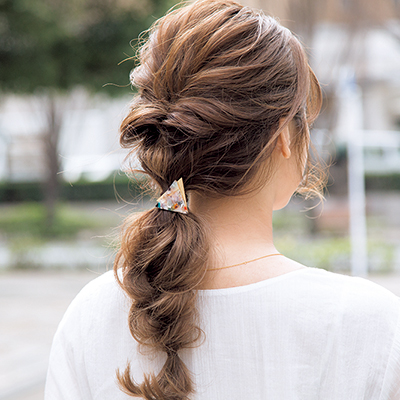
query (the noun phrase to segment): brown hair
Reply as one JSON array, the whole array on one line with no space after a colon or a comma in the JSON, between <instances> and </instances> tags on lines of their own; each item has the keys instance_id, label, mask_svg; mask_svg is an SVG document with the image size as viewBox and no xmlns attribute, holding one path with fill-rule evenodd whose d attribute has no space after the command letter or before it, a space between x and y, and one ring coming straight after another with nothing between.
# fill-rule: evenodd
<instances>
[{"instance_id":1,"label":"brown hair","mask_svg":"<svg viewBox=\"0 0 400 400\"><path fill-rule=\"evenodd\" d=\"M149 38L140 50L140 65L132 72L132 81L138 90L129 113L121 125L121 144L137 157L143 170L164 192L173 181L182 177L188 194L193 191L215 197L239 195L256 189L255 177L266 181L270 172L265 166L274 147L281 128L295 120L297 127L293 146L301 162L309 142L308 126L318 114L321 104L321 94L318 82L308 64L301 45L291 32L281 26L272 18L230 1L201 0L169 13L151 28ZM117 373L121 388L128 394L149 399L188 399L195 389L190 373L179 356L179 350L194 345L201 333L196 307L196 290L206 271L209 254L205 224L198 215L167 212L154 208L136 217L131 217L125 222L120 249L115 260L115 274L122 267L121 286L132 300L129 316L129 325L132 336L141 344L166 354L166 362L159 373L146 375L142 384L133 380L128 366L123 374ZM309 192L317 192L322 179L309 157L302 188Z\"/></svg>"}]
</instances>

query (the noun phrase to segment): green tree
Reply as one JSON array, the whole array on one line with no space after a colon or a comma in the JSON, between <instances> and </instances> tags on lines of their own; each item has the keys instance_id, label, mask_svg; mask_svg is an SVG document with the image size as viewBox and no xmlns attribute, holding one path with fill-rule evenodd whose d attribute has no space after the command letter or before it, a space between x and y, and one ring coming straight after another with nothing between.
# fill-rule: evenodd
<instances>
[{"instance_id":1,"label":"green tree","mask_svg":"<svg viewBox=\"0 0 400 400\"><path fill-rule=\"evenodd\" d=\"M77 86L82 86L93 92L101 92L116 96L125 94L130 91L129 72L134 64L133 60L117 65L124 59L134 56L135 50L131 42L170 6L168 0L149 0L145 1L106 0L0 0L0 94L17 93L32 94L42 99L46 111L47 127L43 135L45 154L48 174L45 179L45 199L48 212L47 218L50 226L53 220L55 203L58 196L59 178L58 173L60 168L58 150L59 136L64 117L63 106L71 90Z\"/></svg>"}]
</instances>

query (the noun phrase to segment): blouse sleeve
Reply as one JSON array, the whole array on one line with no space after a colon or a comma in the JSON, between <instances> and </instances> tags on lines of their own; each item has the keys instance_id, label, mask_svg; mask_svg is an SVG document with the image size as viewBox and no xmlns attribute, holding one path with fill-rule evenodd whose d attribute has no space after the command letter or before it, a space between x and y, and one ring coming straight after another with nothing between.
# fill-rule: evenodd
<instances>
[{"instance_id":1,"label":"blouse sleeve","mask_svg":"<svg viewBox=\"0 0 400 400\"><path fill-rule=\"evenodd\" d=\"M386 369L380 400L396 400L400 399L400 297L398 303L399 303L397 319L397 324L389 357Z\"/></svg>"},{"instance_id":2,"label":"blouse sleeve","mask_svg":"<svg viewBox=\"0 0 400 400\"><path fill-rule=\"evenodd\" d=\"M45 400L91 400L92 398L87 380L84 353L84 338L82 334L82 326L86 323L83 310L89 307L85 297L86 287L72 302L59 325L52 344L46 381L45 394Z\"/></svg>"}]
</instances>

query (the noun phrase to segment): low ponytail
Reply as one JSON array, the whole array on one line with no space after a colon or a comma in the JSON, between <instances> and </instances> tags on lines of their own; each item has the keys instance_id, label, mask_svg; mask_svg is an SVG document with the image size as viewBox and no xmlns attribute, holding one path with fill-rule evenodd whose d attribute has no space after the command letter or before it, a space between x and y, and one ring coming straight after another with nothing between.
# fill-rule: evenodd
<instances>
[{"instance_id":1,"label":"low ponytail","mask_svg":"<svg viewBox=\"0 0 400 400\"><path fill-rule=\"evenodd\" d=\"M131 333L138 343L165 353L167 357L165 364L157 376L150 374L145 377L143 383L138 384L131 378L129 366L124 373L117 373L119 383L123 391L130 395L142 397L146 399L187 399L189 394L195 392L189 371L179 356L179 350L190 346L200 338L201 331L198 326L196 306L196 288L204 277L207 253L207 244L204 231L196 217L190 214L186 215L153 208L135 219L131 219L126 222L120 249L115 264L116 268L122 268L121 286L133 301L129 313L129 325Z\"/></svg>"},{"instance_id":2,"label":"low ponytail","mask_svg":"<svg viewBox=\"0 0 400 400\"><path fill-rule=\"evenodd\" d=\"M180 350L194 345L201 335L196 300L197 289L205 276L207 267L214 261L206 224L190 207L191 192L203 197L219 198L247 194L266 184L274 169L271 156L280 133L295 117L297 121L293 151L299 155L299 168L304 168L304 154L310 140L308 126L319 111L322 101L321 90L307 62L305 53L297 39L274 19L229 0L199 0L164 16L151 28L149 40L142 47L139 54L140 64L131 74L133 84L138 90L131 108L121 127L121 145L129 150L142 169L163 192L176 180L182 177L189 200L189 214L180 214L154 208L126 221L115 263L115 273L118 279L120 267L122 272L121 286L132 301L128 320L131 333L138 343L165 354L167 358L159 374L146 374L142 383L133 381L128 366L124 373L118 372L119 385L127 394L151 400L187 400L195 389L191 374L180 357ZM307 170L304 177L304 190L313 191L322 182L323 170L316 166Z\"/></svg>"}]
</instances>

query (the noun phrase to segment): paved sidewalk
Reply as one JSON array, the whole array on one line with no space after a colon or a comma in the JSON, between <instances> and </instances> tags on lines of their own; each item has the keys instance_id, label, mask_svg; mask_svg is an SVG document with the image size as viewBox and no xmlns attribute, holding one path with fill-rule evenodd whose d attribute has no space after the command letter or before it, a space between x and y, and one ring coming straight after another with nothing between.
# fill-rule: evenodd
<instances>
[{"instance_id":1,"label":"paved sidewalk","mask_svg":"<svg viewBox=\"0 0 400 400\"><path fill-rule=\"evenodd\" d=\"M52 338L63 314L71 301L83 286L100 274L92 272L45 272L22 271L18 272L5 272L0 275L0 400L43 400L44 386L48 359ZM400 274L394 275L371 276L370 279L383 286L400 296Z\"/></svg>"},{"instance_id":2,"label":"paved sidewalk","mask_svg":"<svg viewBox=\"0 0 400 400\"><path fill-rule=\"evenodd\" d=\"M83 286L98 275L88 272L24 272L4 273L0 274L0 400L43 400L44 388L49 352L53 335L62 316L71 301Z\"/></svg>"}]
</instances>

